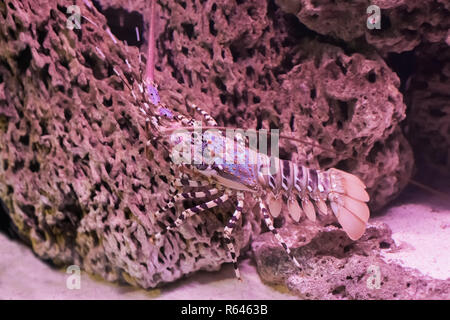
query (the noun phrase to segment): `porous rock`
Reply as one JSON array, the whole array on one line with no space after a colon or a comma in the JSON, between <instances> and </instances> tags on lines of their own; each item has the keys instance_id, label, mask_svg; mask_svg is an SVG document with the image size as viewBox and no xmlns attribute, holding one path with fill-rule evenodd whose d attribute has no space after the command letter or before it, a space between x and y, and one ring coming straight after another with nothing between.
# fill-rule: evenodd
<instances>
[{"instance_id":1,"label":"porous rock","mask_svg":"<svg viewBox=\"0 0 450 320\"><path fill-rule=\"evenodd\" d=\"M130 91L114 73L113 67L125 74L125 78L138 78L137 48L114 43L101 28L107 21L96 9L86 10L83 1L78 1L84 15L100 27L93 26L83 19L82 31L66 29L66 8L72 1L55 3L8 0L0 5L1 39L0 123L2 131L0 145L0 196L5 202L20 236L31 245L37 255L58 265L77 264L87 271L111 281L124 281L147 288L172 281L200 269L215 270L230 259L223 241L222 230L234 207L230 203L219 209L199 214L160 242L152 243L150 236L178 214L184 205L157 220L153 214L167 197L170 158L161 146L150 146L150 158L144 156L145 120L134 103ZM340 48L316 38L292 16L283 14L274 3L254 0L236 3L227 1L160 2L158 14L157 55L156 77L162 98L172 109L185 113L188 103L195 103L211 113L221 125L251 128L280 128L282 132L320 144L330 150L282 141L280 156L318 168L337 167L358 174L368 185L374 209L382 207L402 189L411 173L413 161L409 147L398 126L405 113L397 77L376 53L365 49L360 52ZM258 215L251 209L254 203L249 197L242 222L234 231L237 250L243 248L260 229ZM126 55L133 66L131 72L123 61ZM146 5L136 5L132 10L146 10ZM96 46L108 57L104 62ZM139 13L145 22L145 13Z\"/></svg>"},{"instance_id":2,"label":"porous rock","mask_svg":"<svg viewBox=\"0 0 450 320\"><path fill-rule=\"evenodd\" d=\"M159 241L152 242L151 236L177 217L183 208L181 203L176 212L169 211L157 220L154 215L167 197L170 159L161 145L149 145L149 159L144 152L145 141L158 133L150 131L149 137L145 131L145 118L141 114L128 88L114 72L113 67L122 71L126 78L138 79L137 49L130 46L127 51L121 43L115 44L101 26L106 24L105 18L95 10L81 10L84 16L98 25L98 29L84 18L81 30L66 29L66 9L73 1L43 2L10 0L0 3L0 196L5 203L19 236L32 247L37 256L58 266L76 264L89 273L98 275L107 280L125 282L147 288L172 281L197 270L217 270L221 264L231 260L222 237L223 228L233 209L233 204L227 204L217 211L201 213ZM246 207L249 212L235 230L237 251L248 243L251 233L259 228L250 209ZM134 66L128 71L124 60L127 54ZM108 57L105 61L100 51Z\"/></svg>"},{"instance_id":3,"label":"porous rock","mask_svg":"<svg viewBox=\"0 0 450 320\"><path fill-rule=\"evenodd\" d=\"M343 40L347 42L359 39L364 37L367 43L371 44L383 53L392 52L402 52L412 50L422 42L433 43L445 41L450 24L448 17L450 13L450 2L446 0L381 0L369 1L363 0L341 1L286 0L274 0L285 12L293 14L310 29L324 35ZM373 10L367 15L367 9L373 5L379 6L381 14L381 22L380 29L369 29L366 22L373 14Z\"/></svg>"},{"instance_id":4,"label":"porous rock","mask_svg":"<svg viewBox=\"0 0 450 320\"><path fill-rule=\"evenodd\" d=\"M263 233L252 242L252 250L259 274L266 283L274 285L285 285L294 293L305 299L441 299L447 299L450 293L450 280L437 280L423 275L418 271L400 266L391 262L385 262L380 256L380 250L399 250L391 237L391 230L386 224L382 223L369 224L365 233L361 239L356 242L349 239L343 231L330 224L324 228L320 228L315 224L304 222L297 226L291 222L279 230L281 235L286 239L288 245L292 246L292 251L301 266L299 270L279 245L271 233Z\"/></svg>"}]
</instances>

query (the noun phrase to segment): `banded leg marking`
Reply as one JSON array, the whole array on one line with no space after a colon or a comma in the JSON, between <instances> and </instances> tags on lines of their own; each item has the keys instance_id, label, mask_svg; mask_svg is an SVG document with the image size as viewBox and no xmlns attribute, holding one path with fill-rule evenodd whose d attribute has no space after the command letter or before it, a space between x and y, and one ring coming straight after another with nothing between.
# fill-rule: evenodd
<instances>
[{"instance_id":1,"label":"banded leg marking","mask_svg":"<svg viewBox=\"0 0 450 320\"><path fill-rule=\"evenodd\" d=\"M222 204L223 203L229 199L229 194L225 193L227 194L224 194L218 198L210 201L185 210L181 213L180 217L174 222L168 226L162 231L158 233L157 233L155 237L158 238L162 235L163 235L168 231L176 228L180 226L186 219L207 209L210 209Z\"/></svg>"},{"instance_id":2,"label":"banded leg marking","mask_svg":"<svg viewBox=\"0 0 450 320\"><path fill-rule=\"evenodd\" d=\"M206 121L207 125L210 126L216 126L218 125L216 121L205 111L196 105L194 104L193 103L191 107L196 111L200 113Z\"/></svg>"},{"instance_id":3,"label":"banded leg marking","mask_svg":"<svg viewBox=\"0 0 450 320\"><path fill-rule=\"evenodd\" d=\"M242 280L239 269L237 263L237 259L235 250L234 245L232 241L232 233L235 226L237 222L240 218L242 213L244 202L244 194L238 191L237 196L238 199L236 208L234 213L230 220L229 220L227 225L224 229L224 233L225 241L231 256L235 273L238 280Z\"/></svg>"},{"instance_id":4,"label":"banded leg marking","mask_svg":"<svg viewBox=\"0 0 450 320\"><path fill-rule=\"evenodd\" d=\"M296 259L293 255L291 251L287 246L285 242L273 225L272 221L269 215L269 213L264 204L262 200L263 199L259 199L259 203L262 215L263 215L264 221L267 226L269 229L273 234L277 240L284 249L289 256L293 261L295 265L299 268L301 268L300 265Z\"/></svg>"},{"instance_id":5,"label":"banded leg marking","mask_svg":"<svg viewBox=\"0 0 450 320\"><path fill-rule=\"evenodd\" d=\"M191 199L199 199L209 197L213 195L215 195L220 191L216 188L213 188L205 191L195 192L184 192L179 194L175 196L173 200L174 202L182 200Z\"/></svg>"},{"instance_id":6,"label":"banded leg marking","mask_svg":"<svg viewBox=\"0 0 450 320\"><path fill-rule=\"evenodd\" d=\"M200 181L190 180L186 178L182 178L180 179L175 179L174 181L174 185L180 187L191 187L195 188L198 187L204 187L209 185L211 184L207 181Z\"/></svg>"}]
</instances>

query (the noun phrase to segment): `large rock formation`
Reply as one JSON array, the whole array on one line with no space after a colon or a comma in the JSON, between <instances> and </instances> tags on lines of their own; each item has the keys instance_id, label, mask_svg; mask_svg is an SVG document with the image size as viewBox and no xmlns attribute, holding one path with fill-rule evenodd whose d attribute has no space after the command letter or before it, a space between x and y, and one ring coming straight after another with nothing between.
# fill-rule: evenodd
<instances>
[{"instance_id":1,"label":"large rock formation","mask_svg":"<svg viewBox=\"0 0 450 320\"><path fill-rule=\"evenodd\" d=\"M88 9L83 1L77 1L84 17L81 31L66 29L67 8L73 1L42 2L8 0L0 4L0 194L21 237L30 244L37 255L56 264L79 264L87 271L111 281L119 280L144 287L151 287L174 280L199 269L214 270L229 259L221 232L233 208L232 203L194 218L162 241L152 245L149 236L181 212L182 203L176 212L167 212L162 220L156 220L153 214L167 197L170 161L162 146L151 146L150 159L144 155L145 123L127 86L115 75L114 68L124 74L126 79L137 79L139 72L137 48L114 43L103 28L108 20L93 7ZM370 205L375 210L385 205L407 184L413 165L412 152L399 126L405 115L406 108L399 90L400 80L375 50L361 42L344 42L310 31L302 22L315 31L323 30L281 10L273 1L195 1L182 2L158 1L156 81L160 84L161 98L176 111L187 113L186 104L195 103L211 113L221 125L259 129L280 128L284 134L319 144L324 148L282 140L280 156L318 168L337 167L357 174L367 183L372 199ZM106 15L113 31L131 44L142 45L143 41L133 42L134 32L132 25L145 26L147 19L145 2L106 1L98 1ZM258 215L252 208L254 203L248 199L242 224L235 231L237 249L245 247L260 231ZM344 40L358 38L350 35L344 37L336 34ZM131 63L131 71L125 63L125 56Z\"/></svg>"},{"instance_id":2,"label":"large rock formation","mask_svg":"<svg viewBox=\"0 0 450 320\"><path fill-rule=\"evenodd\" d=\"M89 273L96 274L110 281L123 281L144 287L153 287L163 282L169 282L198 269L215 270L230 259L221 235L232 206L228 204L212 213L203 213L160 242L152 244L149 237L170 221L175 219L175 213L170 211L157 222L153 214L167 197L170 162L167 153L159 146L150 146L151 159L147 159L143 152L147 136L144 130L145 120L135 104L130 91L114 73L113 68L121 69L127 78L138 78L137 48L125 49L123 44L114 42L101 27L106 23L105 18L94 9L92 13L83 6L82 14L100 27L96 27L84 19L81 30L66 29L66 8L72 1L40 3L32 1L6 1L0 5L0 121L1 125L0 146L0 196L4 201L20 237L29 244L38 256L57 265L77 264ZM248 242L253 228L259 229L250 211L235 231L238 250ZM133 63L133 70L128 70L124 60L126 54Z\"/></svg>"},{"instance_id":3,"label":"large rock formation","mask_svg":"<svg viewBox=\"0 0 450 320\"><path fill-rule=\"evenodd\" d=\"M406 299L447 299L450 294L450 280L436 280L422 274L416 270L403 267L397 263L387 262L381 256L381 251L403 250L397 247L391 236L390 228L386 224L380 223L369 224L365 234L359 241L355 242L348 239L344 232L331 224L324 228L319 228L314 224L307 222L297 225L291 221L289 225L281 230L281 234L291 246L301 266L300 270L296 268L276 242L275 238L269 233L263 233L252 242L252 249L260 276L264 282L274 285L285 285L294 293L305 299Z\"/></svg>"}]
</instances>

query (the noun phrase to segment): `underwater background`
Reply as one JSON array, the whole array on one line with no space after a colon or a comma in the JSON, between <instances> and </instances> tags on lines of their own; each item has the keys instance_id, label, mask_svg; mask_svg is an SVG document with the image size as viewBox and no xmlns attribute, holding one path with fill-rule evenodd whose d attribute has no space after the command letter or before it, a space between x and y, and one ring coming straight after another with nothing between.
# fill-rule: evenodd
<instances>
[{"instance_id":1,"label":"underwater background","mask_svg":"<svg viewBox=\"0 0 450 320\"><path fill-rule=\"evenodd\" d=\"M283 134L306 141L280 140L279 157L315 169L337 168L358 176L368 188L371 216L364 235L357 242L349 239L332 214L312 222L304 218L295 222L285 208L273 222L299 261L301 269L297 269L260 218L254 197L246 196L242 218L232 233L244 283L235 280L223 231L235 208L232 201L194 216L160 242L153 242L151 235L173 222L190 203L181 203L161 217L154 215L170 198L171 159L162 144L146 142L159 133L147 124L136 98L147 61L149 13L149 1L4 1L0 3L0 244L0 298L108 298L373 299L448 299L450 295L450 184L450 60L449 1L370 1L256 1L156 1L155 32L155 81L168 113L178 113L190 119L202 118L188 107L194 103L207 112L221 127L278 130ZM71 289L70 280L80 272L81 290Z\"/></svg>"}]
</instances>

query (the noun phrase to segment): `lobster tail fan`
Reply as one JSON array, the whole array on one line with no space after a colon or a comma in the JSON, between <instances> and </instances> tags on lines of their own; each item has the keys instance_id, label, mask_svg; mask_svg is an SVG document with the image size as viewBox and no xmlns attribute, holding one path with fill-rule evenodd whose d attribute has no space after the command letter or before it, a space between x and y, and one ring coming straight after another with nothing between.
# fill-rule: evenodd
<instances>
[{"instance_id":1,"label":"lobster tail fan","mask_svg":"<svg viewBox=\"0 0 450 320\"><path fill-rule=\"evenodd\" d=\"M366 226L366 222L362 220L353 212L342 206L337 205L336 203L332 202L331 205L333 211L342 227L349 237L349 238L353 240L357 240L364 234Z\"/></svg>"},{"instance_id":2,"label":"lobster tail fan","mask_svg":"<svg viewBox=\"0 0 450 320\"><path fill-rule=\"evenodd\" d=\"M267 203L271 214L274 218L278 217L281 211L283 203L282 197L275 197L273 194L269 195Z\"/></svg>"},{"instance_id":3,"label":"lobster tail fan","mask_svg":"<svg viewBox=\"0 0 450 320\"><path fill-rule=\"evenodd\" d=\"M302 207L304 212L308 219L314 222L316 221L316 212L314 206L311 201L310 201L307 199L303 199L302 202Z\"/></svg>"},{"instance_id":4,"label":"lobster tail fan","mask_svg":"<svg viewBox=\"0 0 450 320\"><path fill-rule=\"evenodd\" d=\"M336 187L330 194L329 198L332 210L344 230L352 240L357 240L364 234L367 222L370 216L370 212L366 202L369 201L369 196L366 191L364 183L360 179L353 175L336 169L331 169L332 179L337 182Z\"/></svg>"},{"instance_id":5,"label":"lobster tail fan","mask_svg":"<svg viewBox=\"0 0 450 320\"><path fill-rule=\"evenodd\" d=\"M287 204L289 213L291 217L295 222L299 222L300 219L303 212L297 200L295 199L289 199Z\"/></svg>"}]
</instances>

